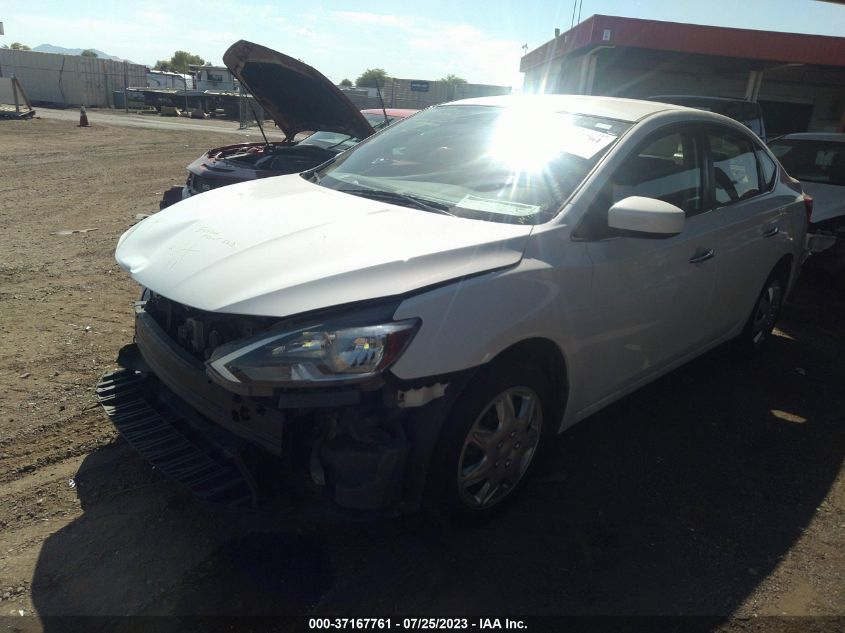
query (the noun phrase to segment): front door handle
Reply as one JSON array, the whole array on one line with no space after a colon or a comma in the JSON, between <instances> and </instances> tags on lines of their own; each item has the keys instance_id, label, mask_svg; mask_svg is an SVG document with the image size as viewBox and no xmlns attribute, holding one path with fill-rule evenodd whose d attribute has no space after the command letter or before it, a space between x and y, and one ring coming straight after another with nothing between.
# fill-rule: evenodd
<instances>
[{"instance_id":1,"label":"front door handle","mask_svg":"<svg viewBox=\"0 0 845 633\"><path fill-rule=\"evenodd\" d=\"M767 230L763 232L762 236L765 238L772 237L778 234L780 230L780 229L779 225L774 225L776 226L771 227Z\"/></svg>"},{"instance_id":2,"label":"front door handle","mask_svg":"<svg viewBox=\"0 0 845 633\"><path fill-rule=\"evenodd\" d=\"M714 249L709 249L696 255L689 259L689 263L698 264L713 258L715 254Z\"/></svg>"}]
</instances>

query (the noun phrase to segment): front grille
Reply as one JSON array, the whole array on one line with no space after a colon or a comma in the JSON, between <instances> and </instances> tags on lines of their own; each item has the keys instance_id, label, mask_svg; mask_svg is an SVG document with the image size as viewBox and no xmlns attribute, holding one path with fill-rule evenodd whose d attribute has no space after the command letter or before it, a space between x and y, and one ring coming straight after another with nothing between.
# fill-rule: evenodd
<instances>
[{"instance_id":1,"label":"front grille","mask_svg":"<svg viewBox=\"0 0 845 633\"><path fill-rule=\"evenodd\" d=\"M249 478L233 459L216 458L203 446L181 431L187 424L176 411L166 408L155 408L145 390L146 377L140 372L124 369L104 375L97 387L96 392L101 405L120 433L138 453L167 476L184 485L195 494L211 502L238 507L254 506L256 495Z\"/></svg>"},{"instance_id":2,"label":"front grille","mask_svg":"<svg viewBox=\"0 0 845 633\"><path fill-rule=\"evenodd\" d=\"M146 304L144 309L158 324L173 341L199 361L206 361L217 347L225 343L253 336L274 324L279 319L255 317L207 312L177 303L159 295L152 293Z\"/></svg>"},{"instance_id":3,"label":"front grille","mask_svg":"<svg viewBox=\"0 0 845 633\"><path fill-rule=\"evenodd\" d=\"M202 193L225 185L226 183L213 178L191 174L188 179L187 185L189 189L194 194Z\"/></svg>"}]
</instances>

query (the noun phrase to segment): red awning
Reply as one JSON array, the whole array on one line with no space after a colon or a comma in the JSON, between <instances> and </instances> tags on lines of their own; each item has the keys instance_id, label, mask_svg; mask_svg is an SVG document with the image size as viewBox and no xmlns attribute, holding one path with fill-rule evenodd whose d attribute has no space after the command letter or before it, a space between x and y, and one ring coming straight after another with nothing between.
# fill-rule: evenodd
<instances>
[{"instance_id":1,"label":"red awning","mask_svg":"<svg viewBox=\"0 0 845 633\"><path fill-rule=\"evenodd\" d=\"M599 15L594 15L565 33L525 55L521 60L520 68L522 72L580 50L601 46L627 47L758 60L781 63L795 63L845 67L845 38L825 36L696 25L690 24Z\"/></svg>"}]
</instances>

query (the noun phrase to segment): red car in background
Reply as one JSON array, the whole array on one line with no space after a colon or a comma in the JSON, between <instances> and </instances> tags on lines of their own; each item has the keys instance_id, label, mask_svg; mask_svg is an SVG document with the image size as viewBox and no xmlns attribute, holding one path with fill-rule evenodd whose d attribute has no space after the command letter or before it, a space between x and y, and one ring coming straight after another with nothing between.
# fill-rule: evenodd
<instances>
[{"instance_id":1,"label":"red car in background","mask_svg":"<svg viewBox=\"0 0 845 633\"><path fill-rule=\"evenodd\" d=\"M393 108L358 110L334 84L315 69L282 53L242 40L231 46L224 56L225 64L270 116L286 137L284 141L241 143L210 149L187 167L189 174L184 187L175 187L165 193L159 208L164 208L184 198L216 188L248 180L300 172L318 166L390 124L414 114L418 110Z\"/></svg>"}]
</instances>

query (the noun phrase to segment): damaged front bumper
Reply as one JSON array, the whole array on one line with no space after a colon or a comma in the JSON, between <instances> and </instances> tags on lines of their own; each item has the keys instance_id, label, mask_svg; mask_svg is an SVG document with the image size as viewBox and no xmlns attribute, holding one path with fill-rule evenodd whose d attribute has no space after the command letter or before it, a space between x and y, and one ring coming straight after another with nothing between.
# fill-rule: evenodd
<instances>
[{"instance_id":1,"label":"damaged front bumper","mask_svg":"<svg viewBox=\"0 0 845 633\"><path fill-rule=\"evenodd\" d=\"M96 390L104 409L125 439L149 462L205 500L237 506L265 507L275 505L306 507L327 506L356 513L402 513L419 507L430 457L449 407L468 375L404 384L389 379L381 389L365 393L348 390L305 390L285 392L274 398L242 396L229 391L207 378L204 364L179 346L150 315L139 309L136 316L136 344L123 349L119 360L123 369L103 377Z\"/></svg>"}]
</instances>

